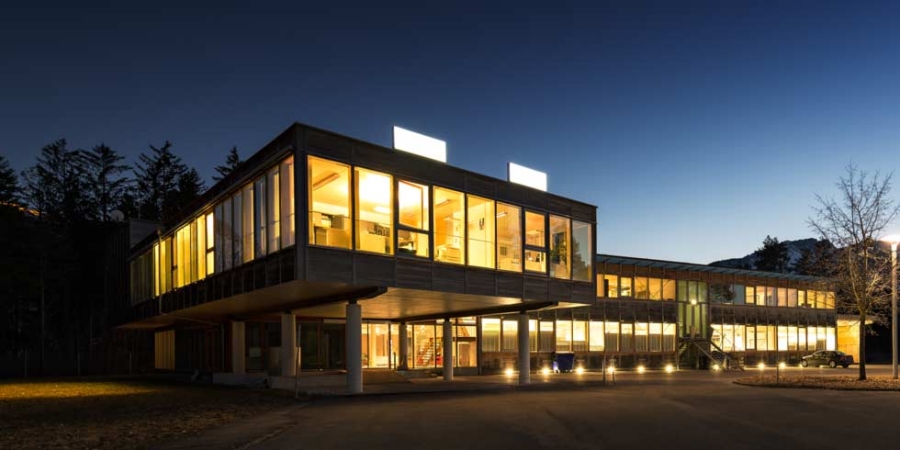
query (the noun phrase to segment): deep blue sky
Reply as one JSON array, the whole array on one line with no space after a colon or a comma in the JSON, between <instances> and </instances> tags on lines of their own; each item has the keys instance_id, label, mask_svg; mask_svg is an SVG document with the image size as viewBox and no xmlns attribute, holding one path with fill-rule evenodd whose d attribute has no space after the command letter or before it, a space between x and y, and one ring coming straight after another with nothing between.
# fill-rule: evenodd
<instances>
[{"instance_id":1,"label":"deep blue sky","mask_svg":"<svg viewBox=\"0 0 900 450\"><path fill-rule=\"evenodd\" d=\"M172 140L177 154L208 178L233 144L247 157L296 120L388 146L394 124L447 140L450 164L504 179L507 160L548 172L550 192L598 205L598 246L600 252L704 263L745 254L757 248L768 233L785 240L812 236L805 223L816 193L829 194L848 161L868 171L896 169L900 134L900 8L897 3L756 2L567 4L560 1L485 7L482 3L435 2L435 7L420 1L392 6L330 6L344 2L292 2L282 5L253 2L254 8L218 4L214 7L161 6L155 2L111 2L115 6L4 6L0 19L0 148L18 170L31 164L42 145L64 136L73 147L87 148L103 141L133 160L150 145Z\"/></svg>"}]
</instances>

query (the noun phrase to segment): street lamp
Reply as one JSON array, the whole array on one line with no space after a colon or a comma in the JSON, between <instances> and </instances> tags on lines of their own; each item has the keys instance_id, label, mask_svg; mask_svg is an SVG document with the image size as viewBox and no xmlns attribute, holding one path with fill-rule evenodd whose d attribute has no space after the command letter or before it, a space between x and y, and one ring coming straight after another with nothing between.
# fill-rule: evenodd
<instances>
[{"instance_id":1,"label":"street lamp","mask_svg":"<svg viewBox=\"0 0 900 450\"><path fill-rule=\"evenodd\" d=\"M891 301L892 305L891 310L892 317L891 321L892 345L892 379L898 379L898 344L897 321L897 248L900 243L900 235L892 235L882 238L882 241L890 243L892 252L891 277ZM864 327L864 324L859 325Z\"/></svg>"}]
</instances>

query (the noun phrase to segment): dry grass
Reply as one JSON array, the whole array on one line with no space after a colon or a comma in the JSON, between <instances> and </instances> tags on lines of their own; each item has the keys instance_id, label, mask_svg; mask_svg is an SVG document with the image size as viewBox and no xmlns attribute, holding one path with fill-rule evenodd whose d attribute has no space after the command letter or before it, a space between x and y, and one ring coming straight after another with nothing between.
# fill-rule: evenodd
<instances>
[{"instance_id":1,"label":"dry grass","mask_svg":"<svg viewBox=\"0 0 900 450\"><path fill-rule=\"evenodd\" d=\"M118 449L143 448L152 443L191 435L200 430L254 415L294 402L293 397L276 391L246 389L152 381L119 381L42 380L38 381L0 381L0 449Z\"/></svg>"},{"instance_id":2,"label":"dry grass","mask_svg":"<svg viewBox=\"0 0 900 450\"><path fill-rule=\"evenodd\" d=\"M840 390L894 391L900 391L900 380L894 380L889 377L883 376L870 377L866 380L861 381L855 376L814 376L804 375L800 376L786 375L781 376L777 381L774 375L739 378L734 383L752 386L787 388L825 389Z\"/></svg>"}]
</instances>

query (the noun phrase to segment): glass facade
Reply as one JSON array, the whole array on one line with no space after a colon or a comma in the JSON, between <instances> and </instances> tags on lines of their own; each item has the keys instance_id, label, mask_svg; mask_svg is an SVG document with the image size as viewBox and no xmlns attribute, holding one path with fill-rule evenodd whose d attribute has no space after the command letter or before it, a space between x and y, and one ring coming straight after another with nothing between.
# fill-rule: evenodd
<instances>
[{"instance_id":1,"label":"glass facade","mask_svg":"<svg viewBox=\"0 0 900 450\"><path fill-rule=\"evenodd\" d=\"M591 282L593 275L593 225L570 218L524 210L520 207L438 186L433 186L402 179L394 179L391 175L311 156L308 160L309 172L309 241L311 245L342 248L381 254L425 258L444 263L508 271L542 273L555 278ZM346 219L354 216L355 232Z\"/></svg>"},{"instance_id":2,"label":"glass facade","mask_svg":"<svg viewBox=\"0 0 900 450\"><path fill-rule=\"evenodd\" d=\"M288 208L286 216L281 206L294 204L293 189L282 190L279 186L292 184L293 176L289 176L285 182L279 174L292 172L293 157L289 157L252 182L238 189L216 204L177 227L169 236L162 237L151 249L131 261L132 302L139 302L201 280L215 273L229 270L270 252L274 252L294 242L293 227L281 223L281 217L293 217L293 208ZM264 195L257 195L260 190Z\"/></svg>"}]
</instances>

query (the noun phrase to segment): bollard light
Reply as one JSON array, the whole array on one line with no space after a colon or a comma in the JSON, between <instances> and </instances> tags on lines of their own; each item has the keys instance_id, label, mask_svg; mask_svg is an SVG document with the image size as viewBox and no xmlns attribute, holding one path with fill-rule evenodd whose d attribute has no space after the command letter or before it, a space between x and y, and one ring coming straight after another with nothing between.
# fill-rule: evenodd
<instances>
[{"instance_id":1,"label":"bollard light","mask_svg":"<svg viewBox=\"0 0 900 450\"><path fill-rule=\"evenodd\" d=\"M640 374L646 373L645 372L645 366L641 365L640 364L637 368L637 372Z\"/></svg>"},{"instance_id":2,"label":"bollard light","mask_svg":"<svg viewBox=\"0 0 900 450\"><path fill-rule=\"evenodd\" d=\"M674 372L674 366L671 364L667 364L665 367L665 369L666 373L670 373Z\"/></svg>"},{"instance_id":3,"label":"bollard light","mask_svg":"<svg viewBox=\"0 0 900 450\"><path fill-rule=\"evenodd\" d=\"M550 374L550 369L547 367L543 367L541 371L542 375L547 376Z\"/></svg>"},{"instance_id":4,"label":"bollard light","mask_svg":"<svg viewBox=\"0 0 900 450\"><path fill-rule=\"evenodd\" d=\"M610 366L607 368L607 372L610 374L614 374L616 369L615 370L615 366Z\"/></svg>"},{"instance_id":5,"label":"bollard light","mask_svg":"<svg viewBox=\"0 0 900 450\"><path fill-rule=\"evenodd\" d=\"M584 373L584 368L585 367L579 366L575 369L576 374L580 375Z\"/></svg>"},{"instance_id":6,"label":"bollard light","mask_svg":"<svg viewBox=\"0 0 900 450\"><path fill-rule=\"evenodd\" d=\"M784 369L788 366L787 365L783 360L782 362L780 362L778 366L779 366L780 369Z\"/></svg>"},{"instance_id":7,"label":"bollard light","mask_svg":"<svg viewBox=\"0 0 900 450\"><path fill-rule=\"evenodd\" d=\"M505 375L509 377L513 376L514 374L514 372L512 368L507 368L505 371Z\"/></svg>"},{"instance_id":8,"label":"bollard light","mask_svg":"<svg viewBox=\"0 0 900 450\"><path fill-rule=\"evenodd\" d=\"M714 371L718 371L722 369L721 368L719 364L714 364L712 367L712 368Z\"/></svg>"},{"instance_id":9,"label":"bollard light","mask_svg":"<svg viewBox=\"0 0 900 450\"><path fill-rule=\"evenodd\" d=\"M757 368L760 370L764 370L766 367L765 363L761 362L759 364L758 362Z\"/></svg>"}]
</instances>

